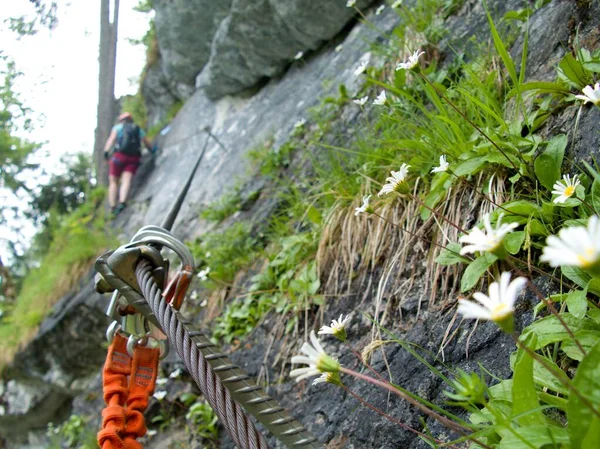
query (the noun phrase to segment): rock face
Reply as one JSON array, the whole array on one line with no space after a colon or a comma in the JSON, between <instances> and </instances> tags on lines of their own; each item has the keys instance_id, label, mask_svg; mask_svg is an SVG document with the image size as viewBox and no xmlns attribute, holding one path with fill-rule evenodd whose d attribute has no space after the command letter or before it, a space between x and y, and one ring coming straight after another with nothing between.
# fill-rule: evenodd
<instances>
[{"instance_id":1,"label":"rock face","mask_svg":"<svg viewBox=\"0 0 600 449\"><path fill-rule=\"evenodd\" d=\"M156 125L164 119L168 110L178 101L187 100L198 86L204 90L209 98L213 99L245 90L268 78L281 74L299 52L313 51L341 31L356 14L355 10L346 6L346 0L156 0L154 4L156 35L159 53L158 59L147 69L142 88L148 111L149 126ZM357 0L357 7L364 8L374 0Z\"/></svg>"},{"instance_id":2,"label":"rock face","mask_svg":"<svg viewBox=\"0 0 600 449\"><path fill-rule=\"evenodd\" d=\"M157 61L146 69L144 81L141 88L147 111L148 125L149 128L161 123L166 119L168 111L178 102L183 99L181 93L174 87L172 82L167 78L163 71L163 61L159 54ZM189 91L189 88L183 85L184 90Z\"/></svg>"},{"instance_id":3,"label":"rock face","mask_svg":"<svg viewBox=\"0 0 600 449\"><path fill-rule=\"evenodd\" d=\"M338 33L355 14L355 9L346 7L346 0L234 0L229 15L221 22L212 42L210 59L198 77L196 86L205 90L209 98L218 98L224 95L236 93L257 83L264 79L278 75L294 58L300 52L315 50L323 41L328 40ZM357 7L362 8L370 4L373 0L358 0Z\"/></svg>"},{"instance_id":4,"label":"rock face","mask_svg":"<svg viewBox=\"0 0 600 449\"><path fill-rule=\"evenodd\" d=\"M159 49L163 62L162 66L165 77L173 83L188 86L193 86L196 75L209 58L212 40L217 27L227 15L231 6L232 0L155 0L153 4L155 11L155 19L156 35ZM183 92L183 96L190 96Z\"/></svg>"},{"instance_id":5,"label":"rock face","mask_svg":"<svg viewBox=\"0 0 600 449\"><path fill-rule=\"evenodd\" d=\"M105 355L103 332L108 324L108 319L101 313L107 304L93 289L92 271L81 283L77 291L65 297L54 306L52 314L45 319L35 339L16 357L12 366L6 369L0 382L1 401L0 414L0 435L18 441L26 437L28 431L35 430L45 431L48 422L60 420L69 408L74 397L86 390L98 371L99 367L98 363Z\"/></svg>"}]
</instances>

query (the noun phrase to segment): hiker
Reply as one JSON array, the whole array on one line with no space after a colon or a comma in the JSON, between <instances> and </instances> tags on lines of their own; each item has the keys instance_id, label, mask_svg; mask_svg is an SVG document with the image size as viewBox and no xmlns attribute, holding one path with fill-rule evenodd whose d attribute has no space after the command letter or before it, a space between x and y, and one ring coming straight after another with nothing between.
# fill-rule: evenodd
<instances>
[{"instance_id":1,"label":"hiker","mask_svg":"<svg viewBox=\"0 0 600 449\"><path fill-rule=\"evenodd\" d=\"M119 123L113 127L110 135L104 147L104 156L109 162L109 205L114 216L117 215L126 207L126 201L131 185L132 179L140 165L141 155L141 143L143 142L147 149L151 150L151 143L146 137L144 131L134 123L131 113L125 112L118 117ZM110 157L110 151L114 144L115 150L114 154ZM117 193L119 202L117 205Z\"/></svg>"}]
</instances>

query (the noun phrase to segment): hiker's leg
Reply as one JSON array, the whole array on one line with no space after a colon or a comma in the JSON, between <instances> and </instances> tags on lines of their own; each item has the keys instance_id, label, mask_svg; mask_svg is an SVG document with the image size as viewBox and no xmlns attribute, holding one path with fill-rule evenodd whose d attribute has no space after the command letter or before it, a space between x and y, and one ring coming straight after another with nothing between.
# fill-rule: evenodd
<instances>
[{"instance_id":1,"label":"hiker's leg","mask_svg":"<svg viewBox=\"0 0 600 449\"><path fill-rule=\"evenodd\" d=\"M114 176L109 175L108 201L111 208L114 208L117 204L117 200L118 186L119 178Z\"/></svg>"},{"instance_id":2,"label":"hiker's leg","mask_svg":"<svg viewBox=\"0 0 600 449\"><path fill-rule=\"evenodd\" d=\"M126 203L127 198L130 189L133 176L133 173L128 171L124 171L121 178L121 183L119 193L119 203Z\"/></svg>"}]
</instances>

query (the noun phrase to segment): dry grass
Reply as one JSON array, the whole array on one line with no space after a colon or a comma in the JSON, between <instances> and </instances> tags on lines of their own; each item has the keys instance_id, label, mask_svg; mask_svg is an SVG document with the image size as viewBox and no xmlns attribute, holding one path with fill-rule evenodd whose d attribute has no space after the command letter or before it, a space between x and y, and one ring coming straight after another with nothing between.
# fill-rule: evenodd
<instances>
[{"instance_id":1,"label":"dry grass","mask_svg":"<svg viewBox=\"0 0 600 449\"><path fill-rule=\"evenodd\" d=\"M383 204L375 202L375 210L382 218L375 215L354 217L354 208L360 205L358 199L349 207L336 207L327 219L317 253L318 266L325 294L360 293L361 299L354 308L370 311L380 324L385 325L392 320L398 325L398 321L403 319L401 309L406 300L414 300L414 294L419 291L417 318L425 301L429 310L447 310L454 305L459 292L462 265L442 266L434 261L449 242L457 242L462 229L470 229L484 215L506 200L505 179L494 176L489 183L490 194L487 198L482 194L483 176L475 181L477 187L460 185L448 191L445 200L426 221L420 219L422 207L419 202L409 197L396 198ZM441 347L449 343L455 318L451 322ZM375 326L372 335L373 340L382 339Z\"/></svg>"}]
</instances>

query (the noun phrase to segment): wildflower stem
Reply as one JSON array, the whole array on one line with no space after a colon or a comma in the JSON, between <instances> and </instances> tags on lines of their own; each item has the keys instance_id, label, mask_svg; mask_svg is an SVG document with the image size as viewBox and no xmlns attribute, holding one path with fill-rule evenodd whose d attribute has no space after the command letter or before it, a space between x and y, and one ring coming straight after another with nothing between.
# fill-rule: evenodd
<instances>
[{"instance_id":1,"label":"wildflower stem","mask_svg":"<svg viewBox=\"0 0 600 449\"><path fill-rule=\"evenodd\" d=\"M421 236L414 232L410 231L395 223L391 221L379 214L375 212L371 212L371 214L376 216L391 225L414 237L418 238L427 243L432 245L437 246L450 252L460 257L464 257L468 259L470 257L460 255L460 253L449 248L441 244L434 242L431 240Z\"/></svg>"},{"instance_id":2,"label":"wildflower stem","mask_svg":"<svg viewBox=\"0 0 600 449\"><path fill-rule=\"evenodd\" d=\"M363 359L361 354L359 353L346 341L346 343L351 351L363 365L367 367L377 378L386 383L391 383L386 379L378 372L367 362ZM426 406L428 406L437 411L444 414L449 417L460 421L460 418L457 417L449 412L430 403L430 402L420 398L422 401L426 402ZM405 394L412 394L404 389ZM398 389L401 387L391 385ZM393 341L392 339L388 341Z\"/></svg>"},{"instance_id":3,"label":"wildflower stem","mask_svg":"<svg viewBox=\"0 0 600 449\"><path fill-rule=\"evenodd\" d=\"M444 221L461 232L466 234L467 232L466 230L461 227L461 226L456 224L434 209L427 205L421 200L417 197L411 194L408 195L408 196L422 206L434 214L439 217Z\"/></svg>"},{"instance_id":4,"label":"wildflower stem","mask_svg":"<svg viewBox=\"0 0 600 449\"><path fill-rule=\"evenodd\" d=\"M443 94L437 88L426 76L419 71L418 73L420 76L436 93L438 95L443 99L460 115L488 141L505 157L516 171L518 171L518 167L514 163L495 141L494 141L478 126L471 120L467 117L465 113L461 111L458 107Z\"/></svg>"},{"instance_id":5,"label":"wildflower stem","mask_svg":"<svg viewBox=\"0 0 600 449\"><path fill-rule=\"evenodd\" d=\"M455 446L450 444L443 441L430 436L419 431L411 427L386 413L372 404L367 401L359 395L351 390L347 386L343 385L341 387L362 404L375 412L381 416L398 425L402 428L418 435L423 438L436 443L442 446L448 447L452 449L459 449Z\"/></svg>"},{"instance_id":6,"label":"wildflower stem","mask_svg":"<svg viewBox=\"0 0 600 449\"><path fill-rule=\"evenodd\" d=\"M465 431L470 431L471 429L456 423L430 409L413 398L396 388L388 382L377 379L341 366L340 368L340 372L357 378L378 386L402 398L431 418L435 419L449 429L457 432L466 436Z\"/></svg>"},{"instance_id":7,"label":"wildflower stem","mask_svg":"<svg viewBox=\"0 0 600 449\"><path fill-rule=\"evenodd\" d=\"M538 298L541 301L545 304L550 311L558 320L572 339L584 356L588 354L587 353L568 325L561 316L557 310L552 302L546 298L533 282L528 282L528 285L531 290ZM526 274L515 264L511 261L507 259L507 263L516 271L519 276L526 276Z\"/></svg>"}]
</instances>

